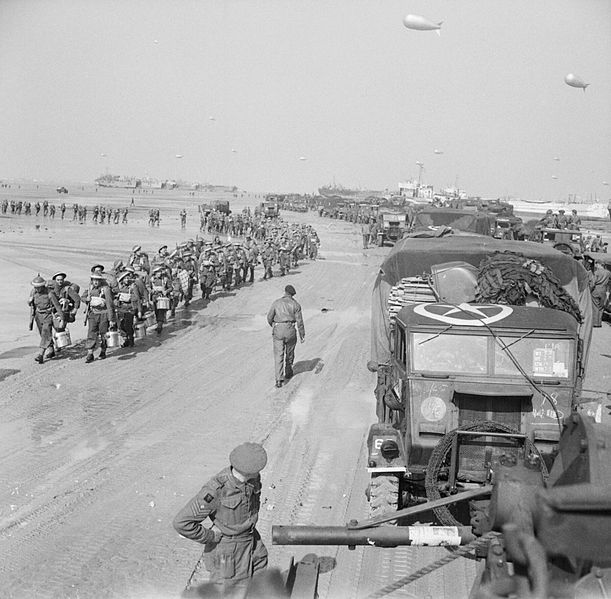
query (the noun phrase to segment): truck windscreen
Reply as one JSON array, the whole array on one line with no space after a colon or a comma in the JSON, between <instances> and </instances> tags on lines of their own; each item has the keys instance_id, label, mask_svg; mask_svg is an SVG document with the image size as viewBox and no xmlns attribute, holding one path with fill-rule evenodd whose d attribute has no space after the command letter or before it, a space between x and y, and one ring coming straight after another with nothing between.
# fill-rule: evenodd
<instances>
[{"instance_id":1,"label":"truck windscreen","mask_svg":"<svg viewBox=\"0 0 611 599\"><path fill-rule=\"evenodd\" d=\"M569 339L556 339L536 337L499 337L497 341L491 335L475 335L424 333L412 333L410 346L411 370L418 372L440 372L452 374L485 374L490 376L509 377L521 376L520 371L511 358L510 353L528 375L535 378L543 377L569 379L574 359L574 342Z\"/></svg>"}]
</instances>

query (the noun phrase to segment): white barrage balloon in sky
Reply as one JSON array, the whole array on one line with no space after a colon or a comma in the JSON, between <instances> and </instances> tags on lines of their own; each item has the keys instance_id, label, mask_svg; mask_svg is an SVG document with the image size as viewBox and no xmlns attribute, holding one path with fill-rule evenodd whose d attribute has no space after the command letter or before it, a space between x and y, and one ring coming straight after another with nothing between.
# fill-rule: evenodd
<instances>
[{"instance_id":1,"label":"white barrage balloon in sky","mask_svg":"<svg viewBox=\"0 0 611 599\"><path fill-rule=\"evenodd\" d=\"M443 151L438 149L434 149L434 154L440 155L443 154Z\"/></svg>"},{"instance_id":2,"label":"white barrage balloon in sky","mask_svg":"<svg viewBox=\"0 0 611 599\"><path fill-rule=\"evenodd\" d=\"M308 159L304 156L300 156L302 157L299 157L299 160L304 161Z\"/></svg>"},{"instance_id":3,"label":"white barrage balloon in sky","mask_svg":"<svg viewBox=\"0 0 611 599\"><path fill-rule=\"evenodd\" d=\"M183 155L181 154L176 154L176 158L181 159L179 158L183 158Z\"/></svg>"},{"instance_id":4,"label":"white barrage balloon in sky","mask_svg":"<svg viewBox=\"0 0 611 599\"><path fill-rule=\"evenodd\" d=\"M551 178L555 180L556 180L559 178L555 175L551 175L553 176Z\"/></svg>"},{"instance_id":5,"label":"white barrage balloon in sky","mask_svg":"<svg viewBox=\"0 0 611 599\"><path fill-rule=\"evenodd\" d=\"M565 76L564 80L566 84L572 87L579 88L583 88L584 92L589 85L589 83L585 83L580 77L574 74L570 73Z\"/></svg>"},{"instance_id":6,"label":"white barrage balloon in sky","mask_svg":"<svg viewBox=\"0 0 611 599\"><path fill-rule=\"evenodd\" d=\"M238 151L234 148L232 148L231 151L232 153L236 153Z\"/></svg>"},{"instance_id":7,"label":"white barrage balloon in sky","mask_svg":"<svg viewBox=\"0 0 611 599\"><path fill-rule=\"evenodd\" d=\"M558 161L561 159L558 157L554 157L553 159L554 161Z\"/></svg>"},{"instance_id":8,"label":"white barrage balloon in sky","mask_svg":"<svg viewBox=\"0 0 611 599\"><path fill-rule=\"evenodd\" d=\"M209 120L211 121L215 121L216 120L214 116L209 116Z\"/></svg>"},{"instance_id":9,"label":"white barrage balloon in sky","mask_svg":"<svg viewBox=\"0 0 611 599\"><path fill-rule=\"evenodd\" d=\"M440 31L443 21L435 23L419 15L409 14L403 18L403 23L406 28L415 30L424 31L436 31L438 35L440 35Z\"/></svg>"},{"instance_id":10,"label":"white barrage balloon in sky","mask_svg":"<svg viewBox=\"0 0 611 599\"><path fill-rule=\"evenodd\" d=\"M605 186L607 186L610 184L606 181L604 181L601 183Z\"/></svg>"}]
</instances>

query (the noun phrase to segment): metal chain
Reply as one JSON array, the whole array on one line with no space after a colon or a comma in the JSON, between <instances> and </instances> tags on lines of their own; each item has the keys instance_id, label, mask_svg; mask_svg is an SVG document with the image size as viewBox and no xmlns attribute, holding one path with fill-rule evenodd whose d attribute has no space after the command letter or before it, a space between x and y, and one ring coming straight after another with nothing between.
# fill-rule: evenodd
<instances>
[{"instance_id":1,"label":"metal chain","mask_svg":"<svg viewBox=\"0 0 611 599\"><path fill-rule=\"evenodd\" d=\"M487 545L490 540L495 537L501 534L497 532L489 532L468 544L459 548L433 563L428 565L413 573L398 580L367 596L366 599L379 599L403 587L436 570L460 557L468 554L474 550Z\"/></svg>"}]
</instances>

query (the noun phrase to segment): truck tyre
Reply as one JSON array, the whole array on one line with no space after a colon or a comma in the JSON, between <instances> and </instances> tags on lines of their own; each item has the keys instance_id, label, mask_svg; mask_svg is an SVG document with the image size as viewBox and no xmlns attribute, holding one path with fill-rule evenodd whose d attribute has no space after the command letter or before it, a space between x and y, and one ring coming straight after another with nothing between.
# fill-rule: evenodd
<instances>
[{"instance_id":1,"label":"truck tyre","mask_svg":"<svg viewBox=\"0 0 611 599\"><path fill-rule=\"evenodd\" d=\"M561 252L570 256L574 256L575 252L573 248L570 244L560 242L554 245L553 248Z\"/></svg>"},{"instance_id":2,"label":"truck tyre","mask_svg":"<svg viewBox=\"0 0 611 599\"><path fill-rule=\"evenodd\" d=\"M368 490L369 510L370 518L381 516L395 512L399 509L399 480L397 476L393 474L372 474L371 481Z\"/></svg>"}]
</instances>

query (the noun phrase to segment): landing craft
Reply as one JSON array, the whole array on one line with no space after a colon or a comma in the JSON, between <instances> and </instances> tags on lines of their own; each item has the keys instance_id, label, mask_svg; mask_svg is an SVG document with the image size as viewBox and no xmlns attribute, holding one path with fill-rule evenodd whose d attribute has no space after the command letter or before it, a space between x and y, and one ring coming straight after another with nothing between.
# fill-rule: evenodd
<instances>
[{"instance_id":1,"label":"landing craft","mask_svg":"<svg viewBox=\"0 0 611 599\"><path fill-rule=\"evenodd\" d=\"M403 23L406 28L415 30L426 31L430 31L435 30L438 35L440 35L440 31L443 21L435 23L423 17L418 15L408 14L403 19Z\"/></svg>"},{"instance_id":2,"label":"landing craft","mask_svg":"<svg viewBox=\"0 0 611 599\"><path fill-rule=\"evenodd\" d=\"M585 91L589 84L584 82L581 78L571 73L566 75L564 79L565 83L570 86L577 88L581 88Z\"/></svg>"}]
</instances>

